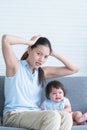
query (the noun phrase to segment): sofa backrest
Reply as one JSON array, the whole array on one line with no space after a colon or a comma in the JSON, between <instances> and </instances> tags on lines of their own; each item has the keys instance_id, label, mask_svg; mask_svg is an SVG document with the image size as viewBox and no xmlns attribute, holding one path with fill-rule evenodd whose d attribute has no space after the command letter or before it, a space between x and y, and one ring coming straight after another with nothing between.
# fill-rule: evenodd
<instances>
[{"instance_id":1,"label":"sofa backrest","mask_svg":"<svg viewBox=\"0 0 87 130\"><path fill-rule=\"evenodd\" d=\"M66 98L67 96L70 100L72 106L72 110L74 111L79 110L83 112L83 113L86 112L87 112L87 77L61 77L63 78L58 78L50 79L46 81L46 85L49 81L56 80L58 80L62 82L64 84L66 92ZM0 76L0 116L2 116L4 104L4 81L5 77L4 76ZM43 95L42 99L43 101L45 97L45 93L43 90Z\"/></svg>"},{"instance_id":2,"label":"sofa backrest","mask_svg":"<svg viewBox=\"0 0 87 130\"><path fill-rule=\"evenodd\" d=\"M63 77L61 78L57 78L51 79L46 81L46 85L49 81L56 80L58 80L62 82L65 87L66 94L66 98L67 96L70 100L72 106L72 110L74 111L79 110L83 112L83 113L86 112L87 112L87 77Z\"/></svg>"},{"instance_id":3,"label":"sofa backrest","mask_svg":"<svg viewBox=\"0 0 87 130\"><path fill-rule=\"evenodd\" d=\"M4 81L5 77L4 76L0 76L0 116L4 115L3 114L4 101Z\"/></svg>"}]
</instances>

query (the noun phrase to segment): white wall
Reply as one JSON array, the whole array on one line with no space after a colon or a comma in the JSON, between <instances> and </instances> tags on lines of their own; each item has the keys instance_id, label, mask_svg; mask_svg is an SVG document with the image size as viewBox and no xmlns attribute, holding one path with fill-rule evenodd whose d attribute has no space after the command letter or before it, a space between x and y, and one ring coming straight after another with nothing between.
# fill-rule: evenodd
<instances>
[{"instance_id":1,"label":"white wall","mask_svg":"<svg viewBox=\"0 0 87 130\"><path fill-rule=\"evenodd\" d=\"M53 48L58 52L63 54L65 55L77 63L80 67L80 71L76 74L73 75L86 76L87 76L87 61L86 57L87 53L87 7L87 0L38 0L0 0L0 40L3 34L8 34L17 35L25 38L29 38L29 39L34 35L40 34L47 37L52 43ZM5 74L5 66L1 50L1 41L0 43L0 75ZM18 57L19 59L25 50L25 46L22 47L18 46L17 47L13 47ZM60 64L61 63L57 63L54 58L50 59L50 57L45 65L53 65Z\"/></svg>"}]
</instances>

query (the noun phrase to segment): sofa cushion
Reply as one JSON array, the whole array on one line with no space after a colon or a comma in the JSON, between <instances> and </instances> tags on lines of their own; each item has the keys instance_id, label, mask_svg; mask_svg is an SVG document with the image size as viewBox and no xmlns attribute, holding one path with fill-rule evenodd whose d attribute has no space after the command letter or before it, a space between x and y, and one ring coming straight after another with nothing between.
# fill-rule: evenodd
<instances>
[{"instance_id":1,"label":"sofa cushion","mask_svg":"<svg viewBox=\"0 0 87 130\"><path fill-rule=\"evenodd\" d=\"M73 126L71 130L87 130L87 125L79 125L77 126Z\"/></svg>"},{"instance_id":2,"label":"sofa cushion","mask_svg":"<svg viewBox=\"0 0 87 130\"><path fill-rule=\"evenodd\" d=\"M1 125L0 130L28 130L30 129L20 128L10 127L6 127L2 126Z\"/></svg>"}]
</instances>

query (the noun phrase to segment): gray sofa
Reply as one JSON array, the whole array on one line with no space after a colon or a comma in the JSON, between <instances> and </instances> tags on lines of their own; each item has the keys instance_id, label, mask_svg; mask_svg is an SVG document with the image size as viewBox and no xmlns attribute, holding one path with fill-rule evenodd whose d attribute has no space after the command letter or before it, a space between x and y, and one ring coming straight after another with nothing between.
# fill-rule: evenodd
<instances>
[{"instance_id":1,"label":"gray sofa","mask_svg":"<svg viewBox=\"0 0 87 130\"><path fill-rule=\"evenodd\" d=\"M55 79L60 81L64 84L66 91L66 96L70 99L73 111L79 110L83 112L83 113L86 112L87 112L87 77L83 77L83 76L81 77L71 77L55 78ZM2 125L2 115L4 104L4 76L0 76L0 115L1 123L0 130L7 130L5 129L10 130L26 130L28 129L21 128L5 127ZM87 124L83 125L75 126L72 126L72 130L87 130ZM51 80L47 80L46 83L47 83L52 80L55 80L53 79L49 79ZM44 99L44 90L43 93L43 98L41 99Z\"/></svg>"}]
</instances>

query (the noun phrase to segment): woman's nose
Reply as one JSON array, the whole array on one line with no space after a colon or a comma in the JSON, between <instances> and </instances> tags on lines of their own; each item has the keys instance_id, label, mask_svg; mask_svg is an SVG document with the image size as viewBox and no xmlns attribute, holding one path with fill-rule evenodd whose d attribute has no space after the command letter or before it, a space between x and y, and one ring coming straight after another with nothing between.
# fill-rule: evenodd
<instances>
[{"instance_id":1,"label":"woman's nose","mask_svg":"<svg viewBox=\"0 0 87 130\"><path fill-rule=\"evenodd\" d=\"M39 60L41 62L45 61L44 60L44 57L40 57Z\"/></svg>"}]
</instances>

